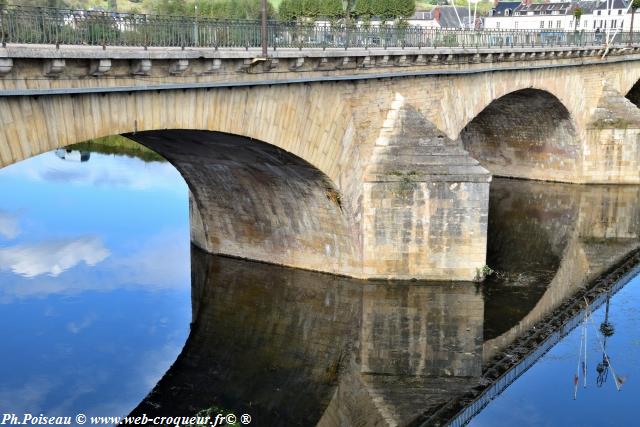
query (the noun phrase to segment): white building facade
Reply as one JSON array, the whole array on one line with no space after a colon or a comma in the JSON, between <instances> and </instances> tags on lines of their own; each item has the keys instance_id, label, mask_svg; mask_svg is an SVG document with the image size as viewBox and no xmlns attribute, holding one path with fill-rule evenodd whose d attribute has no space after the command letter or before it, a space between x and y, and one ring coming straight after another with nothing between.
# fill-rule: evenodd
<instances>
[{"instance_id":1,"label":"white building facade","mask_svg":"<svg viewBox=\"0 0 640 427\"><path fill-rule=\"evenodd\" d=\"M523 30L556 30L560 31L581 30L588 31L629 30L631 21L631 13L628 9L629 1L621 0L593 0L591 1L569 2L558 2L539 4L507 2L498 2L489 14L484 20L484 28L488 29ZM578 7L583 11L580 19L576 21L574 13Z\"/></svg>"}]
</instances>

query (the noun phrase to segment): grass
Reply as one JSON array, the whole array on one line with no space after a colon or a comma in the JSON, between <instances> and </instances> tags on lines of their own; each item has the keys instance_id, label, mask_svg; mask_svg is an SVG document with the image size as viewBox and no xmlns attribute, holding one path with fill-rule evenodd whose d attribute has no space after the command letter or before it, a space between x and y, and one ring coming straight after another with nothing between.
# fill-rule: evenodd
<instances>
[{"instance_id":1,"label":"grass","mask_svg":"<svg viewBox=\"0 0 640 427\"><path fill-rule=\"evenodd\" d=\"M79 143L68 146L67 149L74 150L94 152L103 154L124 155L130 157L135 157L147 162L165 162L166 160L155 152L129 139L118 135L115 135Z\"/></svg>"}]
</instances>

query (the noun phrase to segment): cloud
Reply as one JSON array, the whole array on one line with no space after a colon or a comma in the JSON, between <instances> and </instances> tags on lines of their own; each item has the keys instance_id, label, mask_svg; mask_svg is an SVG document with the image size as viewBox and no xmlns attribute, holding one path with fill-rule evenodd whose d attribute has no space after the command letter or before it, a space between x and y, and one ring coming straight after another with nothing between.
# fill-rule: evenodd
<instances>
[{"instance_id":1,"label":"cloud","mask_svg":"<svg viewBox=\"0 0 640 427\"><path fill-rule=\"evenodd\" d=\"M125 251L113 253L103 248L97 238L93 248L75 246L77 257L89 253L98 253L102 251L108 255L103 257L104 261L95 264L90 272L84 269L73 269L66 272L63 276L57 277L51 274L43 274L35 280L30 279L24 273L12 274L11 271L17 272L7 258L14 258L14 256L5 256L2 251L15 249L0 249L0 304L9 303L15 298L43 297L49 295L72 295L94 290L105 291L116 289L138 289L150 292L183 289L190 287L190 251L188 230L181 228L162 232L139 242ZM36 251L31 250L30 259L39 256L32 253L52 252L52 243L32 245L28 248L40 248ZM76 259L77 264L86 260Z\"/></svg>"},{"instance_id":2,"label":"cloud","mask_svg":"<svg viewBox=\"0 0 640 427\"><path fill-rule=\"evenodd\" d=\"M9 270L16 274L26 277L35 277L45 274L54 277L71 268L83 262L89 266L93 266L99 263L109 256L110 252L106 249L99 238L94 236L84 236L77 239L52 241L40 243L19 245L0 249L0 270Z\"/></svg>"},{"instance_id":3,"label":"cloud","mask_svg":"<svg viewBox=\"0 0 640 427\"><path fill-rule=\"evenodd\" d=\"M0 401L4 410L14 413L40 413L46 400L47 396L54 388L57 385L49 378L38 377L34 376L29 378L24 383L5 388L0 391Z\"/></svg>"},{"instance_id":4,"label":"cloud","mask_svg":"<svg viewBox=\"0 0 640 427\"><path fill-rule=\"evenodd\" d=\"M174 288L184 286L185 283L190 283L190 251L188 230L176 230L152 236L131 252L114 257L103 267L112 270L116 282L127 283L134 283L153 288Z\"/></svg>"},{"instance_id":5,"label":"cloud","mask_svg":"<svg viewBox=\"0 0 640 427\"><path fill-rule=\"evenodd\" d=\"M92 313L84 317L81 321L77 322L73 321L67 324L67 330L74 334L78 334L78 333L92 325L96 319L96 314Z\"/></svg>"},{"instance_id":6,"label":"cloud","mask_svg":"<svg viewBox=\"0 0 640 427\"><path fill-rule=\"evenodd\" d=\"M20 229L17 215L1 210L0 211L0 235L6 239L13 239L20 234Z\"/></svg>"},{"instance_id":7,"label":"cloud","mask_svg":"<svg viewBox=\"0 0 640 427\"><path fill-rule=\"evenodd\" d=\"M117 187L135 190L164 189L182 194L185 190L186 186L179 173L170 163L162 163L156 162L146 163L139 159L120 156L113 156L93 153L90 161L85 163L61 161L52 151L33 157L27 162L19 162L8 167L3 170L4 175L11 175L37 182L45 182L66 183L80 186Z\"/></svg>"}]
</instances>

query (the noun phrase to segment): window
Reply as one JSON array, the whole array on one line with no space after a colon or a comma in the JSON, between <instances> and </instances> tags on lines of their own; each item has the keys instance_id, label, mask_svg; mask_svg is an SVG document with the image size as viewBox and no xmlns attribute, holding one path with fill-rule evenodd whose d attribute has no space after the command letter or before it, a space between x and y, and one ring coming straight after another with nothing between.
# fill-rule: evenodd
<instances>
[{"instance_id":1,"label":"window","mask_svg":"<svg viewBox=\"0 0 640 427\"><path fill-rule=\"evenodd\" d=\"M603 28L606 29L607 27L607 22L605 19Z\"/></svg>"},{"instance_id":2,"label":"window","mask_svg":"<svg viewBox=\"0 0 640 427\"><path fill-rule=\"evenodd\" d=\"M557 29L561 28L561 20L557 20L556 23L556 28L559 28Z\"/></svg>"},{"instance_id":3,"label":"window","mask_svg":"<svg viewBox=\"0 0 640 427\"><path fill-rule=\"evenodd\" d=\"M623 28L624 20L624 19L620 21L620 28L622 29Z\"/></svg>"},{"instance_id":4,"label":"window","mask_svg":"<svg viewBox=\"0 0 640 427\"><path fill-rule=\"evenodd\" d=\"M540 21L540 28L543 29L544 27L544 21Z\"/></svg>"},{"instance_id":5,"label":"window","mask_svg":"<svg viewBox=\"0 0 640 427\"><path fill-rule=\"evenodd\" d=\"M601 11L599 9L597 12L597 15L601 15Z\"/></svg>"},{"instance_id":6,"label":"window","mask_svg":"<svg viewBox=\"0 0 640 427\"><path fill-rule=\"evenodd\" d=\"M603 26L603 20L600 20L600 28L604 27Z\"/></svg>"},{"instance_id":7,"label":"window","mask_svg":"<svg viewBox=\"0 0 640 427\"><path fill-rule=\"evenodd\" d=\"M496 23L496 28L499 29L500 27L500 23L498 20Z\"/></svg>"},{"instance_id":8,"label":"window","mask_svg":"<svg viewBox=\"0 0 640 427\"><path fill-rule=\"evenodd\" d=\"M518 24L520 24L516 21L515 20L514 27L516 29L518 29Z\"/></svg>"},{"instance_id":9,"label":"window","mask_svg":"<svg viewBox=\"0 0 640 427\"><path fill-rule=\"evenodd\" d=\"M620 10L622 9L618 10L618 15L621 15L622 14L622 10Z\"/></svg>"},{"instance_id":10,"label":"window","mask_svg":"<svg viewBox=\"0 0 640 427\"><path fill-rule=\"evenodd\" d=\"M553 21L549 20L548 23L548 28L553 28Z\"/></svg>"},{"instance_id":11,"label":"window","mask_svg":"<svg viewBox=\"0 0 640 427\"><path fill-rule=\"evenodd\" d=\"M583 24L583 27L586 28L588 27L588 22L586 19Z\"/></svg>"},{"instance_id":12,"label":"window","mask_svg":"<svg viewBox=\"0 0 640 427\"><path fill-rule=\"evenodd\" d=\"M611 21L611 28L616 28L617 21L616 20L612 20L614 21Z\"/></svg>"},{"instance_id":13,"label":"window","mask_svg":"<svg viewBox=\"0 0 640 427\"><path fill-rule=\"evenodd\" d=\"M596 29L596 25L597 21L595 19L593 22L593 29Z\"/></svg>"},{"instance_id":14,"label":"window","mask_svg":"<svg viewBox=\"0 0 640 427\"><path fill-rule=\"evenodd\" d=\"M505 16L510 16L511 14L511 9L507 8L505 11Z\"/></svg>"}]
</instances>

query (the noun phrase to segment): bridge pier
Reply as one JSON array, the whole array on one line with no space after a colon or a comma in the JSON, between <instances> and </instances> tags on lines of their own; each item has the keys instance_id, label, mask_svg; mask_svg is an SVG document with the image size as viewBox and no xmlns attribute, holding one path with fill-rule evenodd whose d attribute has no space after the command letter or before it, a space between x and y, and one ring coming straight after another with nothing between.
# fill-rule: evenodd
<instances>
[{"instance_id":1,"label":"bridge pier","mask_svg":"<svg viewBox=\"0 0 640 427\"><path fill-rule=\"evenodd\" d=\"M206 252L361 278L456 280L473 280L485 263L489 187L490 175L456 143L446 138L417 111L397 99L389 113L360 186L363 193L355 209L348 199L351 195L341 193L326 175L302 160L271 145L235 136L212 132L171 130L143 132L125 135L165 156L181 173L190 188L191 241ZM356 182L361 179L355 171L347 178ZM359 224L351 210L363 212Z\"/></svg>"},{"instance_id":2,"label":"bridge pier","mask_svg":"<svg viewBox=\"0 0 640 427\"><path fill-rule=\"evenodd\" d=\"M473 280L485 264L490 174L462 148L460 143L449 139L412 106L406 104L402 96L397 94L376 143L370 163L366 169L364 180L363 271L365 276L407 279L415 278L435 280Z\"/></svg>"},{"instance_id":3,"label":"bridge pier","mask_svg":"<svg viewBox=\"0 0 640 427\"><path fill-rule=\"evenodd\" d=\"M584 171L586 180L590 182L611 183L625 183L636 184L640 182L640 110L633 101L638 102L637 94L632 91L627 98L610 86L605 84L602 94L591 120L586 127L586 134L584 160Z\"/></svg>"}]
</instances>

